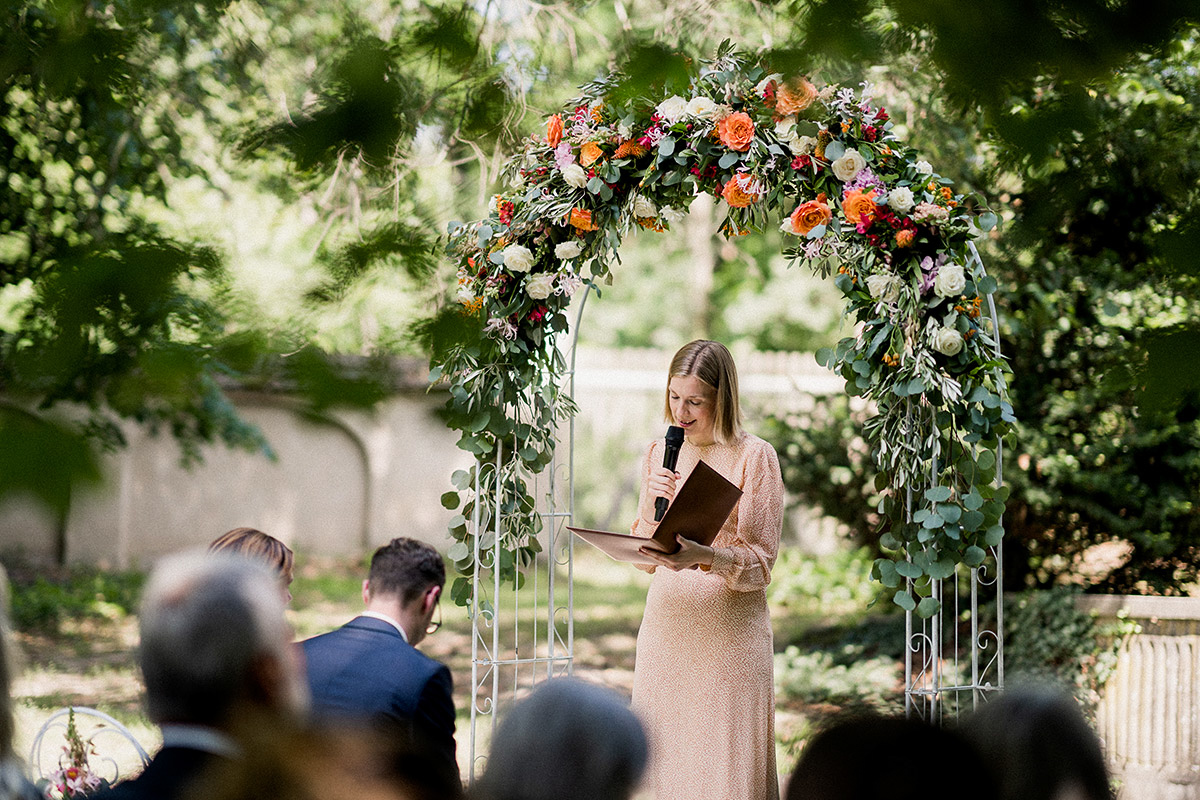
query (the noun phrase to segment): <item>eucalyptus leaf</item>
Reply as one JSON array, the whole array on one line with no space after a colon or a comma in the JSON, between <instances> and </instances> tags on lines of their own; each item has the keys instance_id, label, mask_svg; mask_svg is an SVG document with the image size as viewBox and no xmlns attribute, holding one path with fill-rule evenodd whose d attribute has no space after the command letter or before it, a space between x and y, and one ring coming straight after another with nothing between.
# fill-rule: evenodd
<instances>
[{"instance_id":1,"label":"eucalyptus leaf","mask_svg":"<svg viewBox=\"0 0 1200 800\"><path fill-rule=\"evenodd\" d=\"M941 609L941 605L939 601L932 597L927 597L922 599L916 608L916 612L919 617L927 619L932 617L938 613Z\"/></svg>"},{"instance_id":2,"label":"eucalyptus leaf","mask_svg":"<svg viewBox=\"0 0 1200 800\"><path fill-rule=\"evenodd\" d=\"M949 500L952 495L952 491L950 487L946 486L935 486L926 490L924 494L926 500L936 503L940 503Z\"/></svg>"}]
</instances>

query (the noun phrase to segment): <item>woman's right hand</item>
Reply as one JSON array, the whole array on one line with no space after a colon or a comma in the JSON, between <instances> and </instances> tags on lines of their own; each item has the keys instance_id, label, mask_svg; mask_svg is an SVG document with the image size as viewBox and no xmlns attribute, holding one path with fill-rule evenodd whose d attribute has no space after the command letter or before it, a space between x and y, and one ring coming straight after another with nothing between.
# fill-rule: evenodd
<instances>
[{"instance_id":1,"label":"woman's right hand","mask_svg":"<svg viewBox=\"0 0 1200 800\"><path fill-rule=\"evenodd\" d=\"M662 497L670 502L675 496L677 484L680 479L680 474L664 467L657 467L650 472L647 482L648 495L654 498Z\"/></svg>"}]
</instances>

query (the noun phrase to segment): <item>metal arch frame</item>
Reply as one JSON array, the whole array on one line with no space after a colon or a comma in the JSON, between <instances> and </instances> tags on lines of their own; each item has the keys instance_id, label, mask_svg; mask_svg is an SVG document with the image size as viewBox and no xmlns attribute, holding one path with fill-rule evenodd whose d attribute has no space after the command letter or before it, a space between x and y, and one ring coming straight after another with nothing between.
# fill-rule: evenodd
<instances>
[{"instance_id":1,"label":"metal arch frame","mask_svg":"<svg viewBox=\"0 0 1200 800\"><path fill-rule=\"evenodd\" d=\"M949 714L955 716L967 709L963 697L969 692L970 710L974 709L991 694L1002 691L1004 686L1004 660L1003 555L1002 544L989 548L994 575L989 573L987 564L974 568L958 567L952 579L930 579L931 596L941 601L941 611L927 619L921 619L912 611L905 611L905 713L938 724ZM996 616L992 627L980 626L980 592L994 589ZM970 635L965 644L958 635L964 582L969 596ZM993 321L996 357L1001 357L998 315L993 297L988 295L989 318ZM1003 443L1001 439L997 444L995 486L1003 486ZM976 265L980 274L986 275L986 269L973 242L968 242L970 255L966 266ZM913 493L910 487L906 499L906 514L911 518ZM931 479L938 474L936 458L931 466ZM998 369L995 375L999 386L1005 385ZM910 578L906 586L912 591L914 583ZM947 609L947 601L952 601L952 609ZM994 644L995 652L988 652Z\"/></svg>"},{"instance_id":2,"label":"metal arch frame","mask_svg":"<svg viewBox=\"0 0 1200 800\"><path fill-rule=\"evenodd\" d=\"M480 569L497 563L500 556L501 488L498 482L491 515L493 542L491 549L481 549L483 536L474 536L474 562L477 566L472 576L471 616L472 628L470 720L468 780L473 785L488 756L480 751L481 725L490 720L489 738L495 734L502 691L510 699L544 679L572 674L574 653L574 601L573 570L574 538L564 527L574 514L574 462L575 420L572 414L568 424L565 510L558 509L560 455L557 451L544 473L535 477L531 495L546 506L540 512L547 578L543 596L538 594L540 571L537 562L528 572L532 577L532 607L528 612L528 637L522 640L520 589L502 586L496 569L488 588L481 580ZM579 307L571 337L566 378L569 397L575 395L576 358L580 325L589 294L597 288L588 283ZM511 650L501 650L501 596L510 598L513 621ZM489 587L493 601L490 616L479 609ZM480 498L482 464L476 471L474 492ZM480 523L478 500L471 523L474 530L479 531ZM498 447L493 469L498 469L502 459L502 442ZM542 475L547 476L544 497L541 493ZM502 672L510 687L506 692L502 684ZM540 622L545 622L544 639L539 632ZM528 645L529 653L522 656L522 645Z\"/></svg>"},{"instance_id":3,"label":"metal arch frame","mask_svg":"<svg viewBox=\"0 0 1200 800\"><path fill-rule=\"evenodd\" d=\"M546 536L545 639L539 639L540 606L537 564L533 570L530 654L521 656L520 590L512 588L513 638L511 657L501 651L500 631L501 585L496 569L490 587L494 601L490 616L479 611L485 591L478 566L472 575L472 664L468 779L473 786L477 769L487 762L480 750L480 723L490 717L490 735L495 735L501 694L501 671L511 672L511 698L536 684L543 666L545 678L572 674L574 654L573 536L564 533L563 524L574 515L575 418L569 419L566 465L566 509L558 509L558 453L547 468L546 508L539 513L543 523L541 535ZM961 697L969 691L971 708L1004 687L1003 573L1002 545L990 548L994 575L986 567L958 568L947 598L946 580L931 580L931 594L942 602L942 610L929 619L919 619L911 610L905 613L905 712L939 723L947 712L955 715L965 707ZM484 567L499 562L500 488L498 483L492 511L493 543L490 549L481 548L483 536L474 536L474 563ZM566 376L569 396L574 397L578 338L587 297L596 288L589 283L581 301L571 338ZM996 618L992 628L980 624L979 595L990 587L995 590ZM964 648L958 632L964 581L969 593L970 637ZM993 297L987 296L997 356L1001 356L998 317ZM996 486L1003 484L1003 443L998 444L996 456ZM973 242L968 263L987 273ZM480 498L482 465L476 470L475 493ZM565 602L560 600L559 572L565 577ZM479 531L479 502L471 519L474 530ZM536 475L532 494L539 499L541 477ZM494 469L499 469L503 444L498 446ZM962 663L969 661L969 679ZM947 611L946 600L952 600L952 611ZM930 472L937 474L936 460ZM997 370L998 384L1004 383ZM911 489L908 502L911 515Z\"/></svg>"}]
</instances>

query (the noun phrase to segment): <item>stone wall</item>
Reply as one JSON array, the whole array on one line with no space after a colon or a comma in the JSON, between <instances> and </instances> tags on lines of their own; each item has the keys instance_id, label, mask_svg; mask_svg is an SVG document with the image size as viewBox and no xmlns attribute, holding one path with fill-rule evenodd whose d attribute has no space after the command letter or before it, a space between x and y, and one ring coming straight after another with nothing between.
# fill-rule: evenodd
<instances>
[{"instance_id":1,"label":"stone wall","mask_svg":"<svg viewBox=\"0 0 1200 800\"><path fill-rule=\"evenodd\" d=\"M1103 691L1097 711L1097 724L1113 774L1121 783L1120 800L1200 800L1200 598L1175 598L1124 596L1090 596L1080 599L1083 606L1104 618L1117 619L1118 615L1136 622L1141 629L1120 645L1115 671Z\"/></svg>"},{"instance_id":2,"label":"stone wall","mask_svg":"<svg viewBox=\"0 0 1200 800\"><path fill-rule=\"evenodd\" d=\"M287 394L235 392L231 395L244 418L260 427L277 455L277 460L216 445L205 449L203 463L188 470L180 465L180 449L169 436L155 437L132 425L126 428L129 446L105 458L105 486L75 495L67 519L57 521L33 506L11 502L0 508L0 552L19 550L38 560L54 560L61 542L67 561L125 568L145 566L161 554L207 542L234 526L259 527L306 554L358 556L397 535L415 536L443 549L449 544L445 527L453 513L442 508L439 495L451 489L450 473L471 464L470 457L456 448L457 435L446 429L435 413L445 400L440 391L427 392L421 363L399 364L396 391L372 413L332 411L319 421L299 413ZM639 456L651 439L663 436L662 399L670 353L656 350L581 350L576 365L576 507L589 523L617 529L633 517ZM817 365L809 354L739 354L742 394L754 430L754 416L763 409L803 406L813 395L841 391L841 380ZM800 539L813 551L829 550L838 543L836 524L799 509L787 517L792 541Z\"/></svg>"}]
</instances>

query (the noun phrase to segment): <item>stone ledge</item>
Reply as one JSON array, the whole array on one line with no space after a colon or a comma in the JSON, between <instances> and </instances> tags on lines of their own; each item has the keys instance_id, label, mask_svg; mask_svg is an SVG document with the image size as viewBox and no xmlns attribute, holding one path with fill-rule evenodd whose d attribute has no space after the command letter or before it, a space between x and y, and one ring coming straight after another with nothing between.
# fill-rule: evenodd
<instances>
[{"instance_id":1,"label":"stone ledge","mask_svg":"<svg viewBox=\"0 0 1200 800\"><path fill-rule=\"evenodd\" d=\"M1129 618L1144 619L1175 620L1200 620L1200 597L1175 597L1116 595L1083 595L1078 602L1080 608L1087 611L1093 611L1103 616L1116 617L1123 611Z\"/></svg>"}]
</instances>

